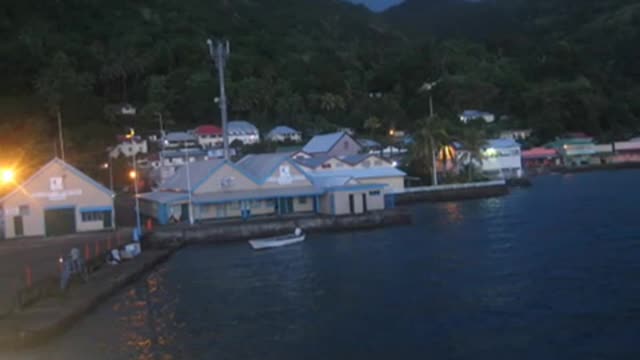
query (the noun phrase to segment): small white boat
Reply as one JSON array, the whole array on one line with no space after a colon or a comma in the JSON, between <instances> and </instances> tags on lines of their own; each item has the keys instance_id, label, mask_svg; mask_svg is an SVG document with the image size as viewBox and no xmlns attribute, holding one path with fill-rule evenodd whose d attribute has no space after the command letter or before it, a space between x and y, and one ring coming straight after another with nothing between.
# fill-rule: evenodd
<instances>
[{"instance_id":1,"label":"small white boat","mask_svg":"<svg viewBox=\"0 0 640 360\"><path fill-rule=\"evenodd\" d=\"M297 228L293 234L268 238L249 240L249 244L253 247L254 250L257 250L269 248L279 247L296 243L301 242L305 240L306 235L302 233L301 229Z\"/></svg>"}]
</instances>

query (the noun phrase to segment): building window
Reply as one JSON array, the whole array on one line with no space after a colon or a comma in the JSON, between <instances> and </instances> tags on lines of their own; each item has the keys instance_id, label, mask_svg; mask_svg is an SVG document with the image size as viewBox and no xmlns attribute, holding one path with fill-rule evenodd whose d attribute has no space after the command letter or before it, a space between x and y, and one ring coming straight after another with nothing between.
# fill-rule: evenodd
<instances>
[{"instance_id":1,"label":"building window","mask_svg":"<svg viewBox=\"0 0 640 360\"><path fill-rule=\"evenodd\" d=\"M242 207L239 205L241 205L240 201L233 201L235 202L231 202L230 207L230 209L234 210L238 210Z\"/></svg>"},{"instance_id":2,"label":"building window","mask_svg":"<svg viewBox=\"0 0 640 360\"><path fill-rule=\"evenodd\" d=\"M362 162L362 165L366 168L370 167L371 165L371 164L370 160L366 160Z\"/></svg>"},{"instance_id":3,"label":"building window","mask_svg":"<svg viewBox=\"0 0 640 360\"><path fill-rule=\"evenodd\" d=\"M103 221L104 217L104 211L93 211L89 212L82 212L81 215L82 221L85 222Z\"/></svg>"},{"instance_id":4,"label":"building window","mask_svg":"<svg viewBox=\"0 0 640 360\"><path fill-rule=\"evenodd\" d=\"M346 140L343 144L344 149L347 150L349 149L349 142L347 141Z\"/></svg>"},{"instance_id":5,"label":"building window","mask_svg":"<svg viewBox=\"0 0 640 360\"><path fill-rule=\"evenodd\" d=\"M382 161L380 160L375 160L374 163L375 166L382 166Z\"/></svg>"},{"instance_id":6,"label":"building window","mask_svg":"<svg viewBox=\"0 0 640 360\"><path fill-rule=\"evenodd\" d=\"M320 166L324 169L328 169L331 168L331 164L329 163L325 163Z\"/></svg>"},{"instance_id":7,"label":"building window","mask_svg":"<svg viewBox=\"0 0 640 360\"><path fill-rule=\"evenodd\" d=\"M307 202L307 197L302 196L298 198L298 203L301 204L306 204Z\"/></svg>"},{"instance_id":8,"label":"building window","mask_svg":"<svg viewBox=\"0 0 640 360\"><path fill-rule=\"evenodd\" d=\"M377 190L373 191L369 191L369 195L372 196L379 196L381 195L381 191L380 190Z\"/></svg>"},{"instance_id":9,"label":"building window","mask_svg":"<svg viewBox=\"0 0 640 360\"><path fill-rule=\"evenodd\" d=\"M272 199L266 201L266 206L267 208L271 208L275 207L275 201Z\"/></svg>"},{"instance_id":10,"label":"building window","mask_svg":"<svg viewBox=\"0 0 640 360\"><path fill-rule=\"evenodd\" d=\"M251 203L251 208L256 209L261 208L262 202L261 200L252 200Z\"/></svg>"},{"instance_id":11,"label":"building window","mask_svg":"<svg viewBox=\"0 0 640 360\"><path fill-rule=\"evenodd\" d=\"M22 216L29 216L30 214L30 209L29 205L20 205L19 208L19 215Z\"/></svg>"}]
</instances>

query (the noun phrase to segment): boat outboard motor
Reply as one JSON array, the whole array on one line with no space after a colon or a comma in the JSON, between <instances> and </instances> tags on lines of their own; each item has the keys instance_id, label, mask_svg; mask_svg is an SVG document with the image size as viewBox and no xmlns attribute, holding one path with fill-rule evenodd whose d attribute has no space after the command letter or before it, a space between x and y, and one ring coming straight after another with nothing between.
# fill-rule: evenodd
<instances>
[{"instance_id":1,"label":"boat outboard motor","mask_svg":"<svg viewBox=\"0 0 640 360\"><path fill-rule=\"evenodd\" d=\"M294 233L296 236L300 236L302 234L302 230L300 228L296 228L294 232Z\"/></svg>"}]
</instances>

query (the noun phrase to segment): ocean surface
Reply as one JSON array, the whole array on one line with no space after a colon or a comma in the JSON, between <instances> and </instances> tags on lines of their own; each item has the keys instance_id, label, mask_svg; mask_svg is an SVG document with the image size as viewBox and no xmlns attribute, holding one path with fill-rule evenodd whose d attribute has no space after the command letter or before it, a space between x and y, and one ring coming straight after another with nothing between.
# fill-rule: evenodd
<instances>
[{"instance_id":1,"label":"ocean surface","mask_svg":"<svg viewBox=\"0 0 640 360\"><path fill-rule=\"evenodd\" d=\"M255 253L245 242L216 246L189 247L176 254L169 262L110 300L63 335L40 348L0 355L0 359L165 359L545 359L640 359L640 170L538 177L531 188L514 190L509 196L475 201L423 204L411 207L415 225L349 233L310 235L304 244Z\"/></svg>"}]
</instances>

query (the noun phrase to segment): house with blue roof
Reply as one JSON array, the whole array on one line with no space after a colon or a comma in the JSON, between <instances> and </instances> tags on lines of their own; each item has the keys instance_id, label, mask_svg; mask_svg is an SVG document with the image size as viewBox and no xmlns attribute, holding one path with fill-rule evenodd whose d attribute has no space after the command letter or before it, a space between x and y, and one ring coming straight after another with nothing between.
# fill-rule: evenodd
<instances>
[{"instance_id":1,"label":"house with blue roof","mask_svg":"<svg viewBox=\"0 0 640 360\"><path fill-rule=\"evenodd\" d=\"M314 156L318 155L341 156L355 155L361 152L363 148L361 144L352 137L349 133L343 131L329 134L316 135L301 149L306 153Z\"/></svg>"},{"instance_id":2,"label":"house with blue roof","mask_svg":"<svg viewBox=\"0 0 640 360\"><path fill-rule=\"evenodd\" d=\"M268 141L277 142L302 142L302 133L290 127L286 126L276 126L268 133L266 137Z\"/></svg>"},{"instance_id":3,"label":"house with blue roof","mask_svg":"<svg viewBox=\"0 0 640 360\"><path fill-rule=\"evenodd\" d=\"M364 184L347 177L344 182L336 181L316 180L286 153L247 155L236 163L219 159L189 163L181 167L172 178L160 185L157 191L141 194L141 211L146 217L155 219L158 223L163 224L188 220L190 209L195 220L200 221L234 218L247 218L257 216L283 216L296 213L318 213L332 215L352 214L384 209L384 186L379 184Z\"/></svg>"},{"instance_id":4,"label":"house with blue roof","mask_svg":"<svg viewBox=\"0 0 640 360\"><path fill-rule=\"evenodd\" d=\"M114 228L114 193L71 165L58 158L54 158L13 190L0 199L0 213L2 217L0 237L7 238L34 236L54 236L80 232L96 231Z\"/></svg>"}]
</instances>

